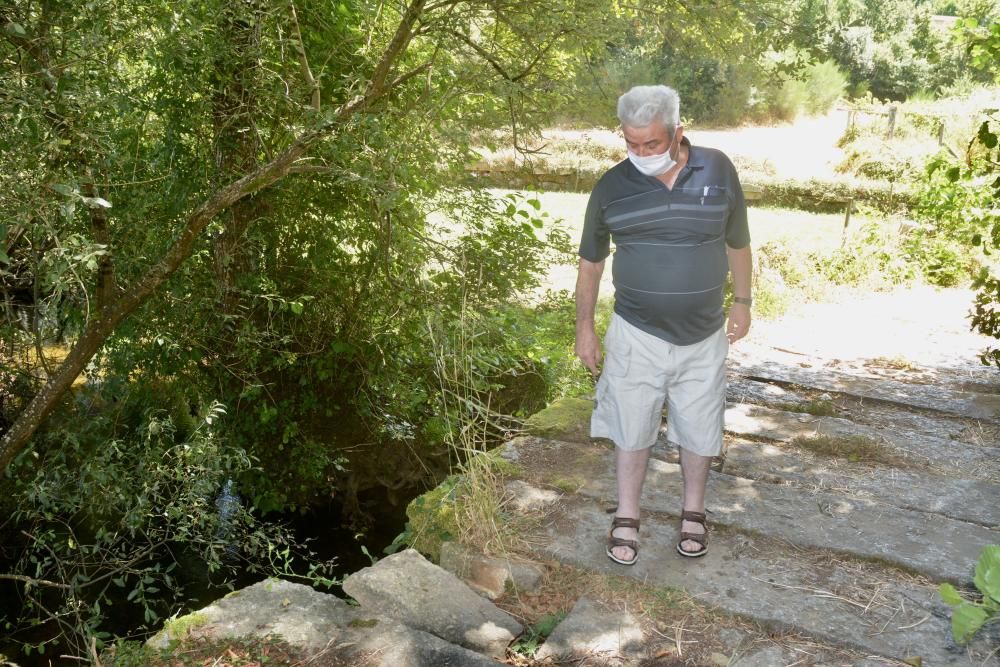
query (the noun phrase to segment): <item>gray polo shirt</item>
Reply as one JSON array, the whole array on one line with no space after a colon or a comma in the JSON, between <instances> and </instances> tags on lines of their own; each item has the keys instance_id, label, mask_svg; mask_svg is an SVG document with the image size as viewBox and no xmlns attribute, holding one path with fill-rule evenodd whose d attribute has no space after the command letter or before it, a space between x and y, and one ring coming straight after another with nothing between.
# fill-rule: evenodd
<instances>
[{"instance_id":1,"label":"gray polo shirt","mask_svg":"<svg viewBox=\"0 0 1000 667\"><path fill-rule=\"evenodd\" d=\"M606 172L594 187L587 208L579 255L590 262L600 262L610 254L611 239L617 247L612 265L616 313L636 327L669 342L680 345L696 344L718 330L724 323L723 292L728 273L727 245L737 250L750 244L745 200L734 165L720 150L691 146L686 138L682 139L689 149L689 157L670 190L657 178L643 175L626 159Z\"/></svg>"}]
</instances>

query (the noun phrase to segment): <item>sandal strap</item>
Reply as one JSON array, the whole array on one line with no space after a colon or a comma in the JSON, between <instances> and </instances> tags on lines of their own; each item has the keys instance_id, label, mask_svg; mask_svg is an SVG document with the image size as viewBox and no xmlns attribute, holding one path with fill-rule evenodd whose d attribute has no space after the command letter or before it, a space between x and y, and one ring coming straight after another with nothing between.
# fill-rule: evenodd
<instances>
[{"instance_id":1,"label":"sandal strap","mask_svg":"<svg viewBox=\"0 0 1000 667\"><path fill-rule=\"evenodd\" d=\"M698 512L686 510L682 510L681 517L682 521L689 521L705 525L706 519L706 514L703 512Z\"/></svg>"},{"instance_id":2,"label":"sandal strap","mask_svg":"<svg viewBox=\"0 0 1000 667\"><path fill-rule=\"evenodd\" d=\"M680 542L689 541L693 541L698 543L704 547L707 544L706 539L706 533L691 533L682 531L680 534Z\"/></svg>"},{"instance_id":3,"label":"sandal strap","mask_svg":"<svg viewBox=\"0 0 1000 667\"><path fill-rule=\"evenodd\" d=\"M613 536L609 536L608 543L609 548L622 547L626 547L631 549L636 552L638 551L638 542L635 540L630 540Z\"/></svg>"},{"instance_id":4,"label":"sandal strap","mask_svg":"<svg viewBox=\"0 0 1000 667\"><path fill-rule=\"evenodd\" d=\"M618 528L633 528L638 530L640 526L640 520L635 518L621 517L615 516L612 522L612 531Z\"/></svg>"}]
</instances>

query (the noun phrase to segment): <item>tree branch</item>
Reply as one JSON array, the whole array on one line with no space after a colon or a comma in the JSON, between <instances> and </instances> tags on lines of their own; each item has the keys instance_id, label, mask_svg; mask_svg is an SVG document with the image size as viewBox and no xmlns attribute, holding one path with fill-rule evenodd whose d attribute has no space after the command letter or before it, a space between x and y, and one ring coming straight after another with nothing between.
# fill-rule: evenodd
<instances>
[{"instance_id":1,"label":"tree branch","mask_svg":"<svg viewBox=\"0 0 1000 667\"><path fill-rule=\"evenodd\" d=\"M42 586L63 589L71 589L72 586L65 584L42 579L37 579L22 575L4 574L0 574L0 580L18 581L30 585Z\"/></svg>"},{"instance_id":2,"label":"tree branch","mask_svg":"<svg viewBox=\"0 0 1000 667\"><path fill-rule=\"evenodd\" d=\"M197 239L215 216L241 199L268 187L283 178L312 145L353 116L427 68L429 64L422 65L385 84L385 79L403 53L425 0L415 0L401 21L392 41L380 61L364 92L338 107L326 120L302 134L278 156L241 178L218 190L191 213L171 246L159 261L126 293L122 295L90 321L64 361L40 392L36 395L0 440L0 471L5 470L14 458L27 444L75 380L117 327L154 294L191 254Z\"/></svg>"},{"instance_id":3,"label":"tree branch","mask_svg":"<svg viewBox=\"0 0 1000 667\"><path fill-rule=\"evenodd\" d=\"M321 90L318 82L313 75L308 60L297 16L294 0L289 0L288 6L292 25L292 32L294 39L294 47L299 57L300 66L305 80L312 90L312 105L315 111L320 111L321 107Z\"/></svg>"}]
</instances>

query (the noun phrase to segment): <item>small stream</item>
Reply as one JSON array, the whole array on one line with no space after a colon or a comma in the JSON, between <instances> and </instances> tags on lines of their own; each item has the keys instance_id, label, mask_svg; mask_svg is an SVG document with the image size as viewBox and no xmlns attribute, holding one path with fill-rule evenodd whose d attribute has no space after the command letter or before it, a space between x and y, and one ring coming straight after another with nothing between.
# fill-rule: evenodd
<instances>
[{"instance_id":1,"label":"small stream","mask_svg":"<svg viewBox=\"0 0 1000 667\"><path fill-rule=\"evenodd\" d=\"M393 491L394 498L403 499L394 505L386 489L378 488L358 493L358 500L371 519L370 527L361 534L343 525L344 509L341 503L333 501L304 513L270 514L267 520L285 525L292 531L298 541L306 543L318 560L336 559L333 577L340 579L371 564L371 560L364 550L376 558L384 557L383 552L406 527L405 507L408 501L425 491L423 487L415 486L409 489ZM21 667L81 665L80 660L57 657L71 650L64 646L49 646L44 655L25 656L18 645L12 643L3 627L3 621L6 616L15 614L20 603L20 584L0 580L0 653ZM183 587L188 600L179 613L184 614L201 608L227 594L227 588L211 584L203 568L197 569L193 562L178 569L178 580ZM136 635L142 623L142 608L126 599L127 589L121 589L120 594L107 611L107 621L103 629L115 636L142 639ZM215 503L221 519L220 537L224 537L228 519L232 517L241 501L231 480L222 487ZM236 573L233 583L237 589L259 581L261 575L248 572ZM43 642L49 635L41 630L31 635L18 634L21 641ZM340 587L319 590L341 596ZM237 545L230 545L226 550L236 559ZM7 570L10 564L0 562L0 571ZM297 563L304 568L307 563Z\"/></svg>"}]
</instances>

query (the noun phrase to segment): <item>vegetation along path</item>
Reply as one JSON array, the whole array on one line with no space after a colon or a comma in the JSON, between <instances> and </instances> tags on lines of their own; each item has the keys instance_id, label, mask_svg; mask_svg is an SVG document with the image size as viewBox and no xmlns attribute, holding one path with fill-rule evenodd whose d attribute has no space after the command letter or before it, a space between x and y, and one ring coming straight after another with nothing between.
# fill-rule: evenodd
<instances>
[{"instance_id":1,"label":"vegetation along path","mask_svg":"<svg viewBox=\"0 0 1000 667\"><path fill-rule=\"evenodd\" d=\"M975 355L982 341L962 330L960 319L941 316L967 302L968 292L912 287L891 295L868 295L809 307L780 321L758 323L754 338L734 348L731 355L726 454L710 480L707 510L712 529L708 556L696 561L676 556L681 480L675 452L665 441L656 445L644 494L640 561L629 569L614 564L605 556L603 547L615 491L612 448L585 435L589 401L562 401L533 419L538 436L519 437L508 444L505 454L529 484L565 492L536 514L538 529L530 541L534 556L601 573L619 575L686 592L700 604L771 629L810 638L812 649L770 655L734 651L732 664L886 664L971 665L998 664L999 628L989 625L966 647L953 642L950 626L951 609L941 601L936 588L943 581L971 591L973 567L984 546L998 543L1000 516L1000 371L979 365Z\"/></svg>"}]
</instances>

